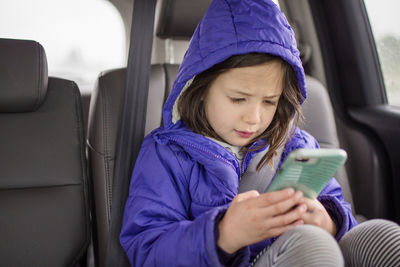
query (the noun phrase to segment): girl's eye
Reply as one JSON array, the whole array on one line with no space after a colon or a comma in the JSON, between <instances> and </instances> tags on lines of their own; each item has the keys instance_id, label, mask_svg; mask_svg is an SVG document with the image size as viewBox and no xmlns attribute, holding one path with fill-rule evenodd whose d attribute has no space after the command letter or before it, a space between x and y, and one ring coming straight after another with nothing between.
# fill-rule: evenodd
<instances>
[{"instance_id":1,"label":"girl's eye","mask_svg":"<svg viewBox=\"0 0 400 267\"><path fill-rule=\"evenodd\" d=\"M245 100L245 98L231 98L233 97L230 98L233 103L238 103L246 101Z\"/></svg>"},{"instance_id":2,"label":"girl's eye","mask_svg":"<svg viewBox=\"0 0 400 267\"><path fill-rule=\"evenodd\" d=\"M276 105L276 101L268 100L264 100L264 103L268 105L274 105L272 106Z\"/></svg>"}]
</instances>

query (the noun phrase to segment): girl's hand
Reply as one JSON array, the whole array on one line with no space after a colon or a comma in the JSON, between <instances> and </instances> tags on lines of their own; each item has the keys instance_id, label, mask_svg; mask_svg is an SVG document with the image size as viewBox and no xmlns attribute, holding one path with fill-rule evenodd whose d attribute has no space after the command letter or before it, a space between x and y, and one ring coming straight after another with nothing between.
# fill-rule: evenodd
<instances>
[{"instance_id":1,"label":"girl's hand","mask_svg":"<svg viewBox=\"0 0 400 267\"><path fill-rule=\"evenodd\" d=\"M218 246L228 253L232 253L245 246L259 242L266 239L280 235L293 227L303 223L302 217L307 209L306 205L301 203L304 195L299 191L295 193L293 189L289 188L281 191L265 193L260 195L257 191L250 191L237 195L233 200L225 215L219 224L219 233Z\"/></svg>"},{"instance_id":2,"label":"girl's hand","mask_svg":"<svg viewBox=\"0 0 400 267\"><path fill-rule=\"evenodd\" d=\"M313 225L318 226L326 230L333 236L335 236L337 232L336 225L333 221L323 205L316 199L311 199L304 197L303 199L303 203L306 204L307 208L307 212L302 215L302 217L301 217L305 224L309 224Z\"/></svg>"}]
</instances>

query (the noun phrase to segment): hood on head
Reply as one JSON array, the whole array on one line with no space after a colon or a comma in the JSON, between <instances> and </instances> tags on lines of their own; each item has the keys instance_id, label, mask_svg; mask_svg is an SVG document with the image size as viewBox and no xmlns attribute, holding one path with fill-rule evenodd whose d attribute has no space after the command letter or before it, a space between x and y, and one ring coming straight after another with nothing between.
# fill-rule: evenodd
<instances>
[{"instance_id":1,"label":"hood on head","mask_svg":"<svg viewBox=\"0 0 400 267\"><path fill-rule=\"evenodd\" d=\"M200 22L197 26L181 64L171 92L163 108L163 123L165 127L173 126L172 116L174 104L184 88L186 88L189 81L196 75L225 60L234 55L246 54L251 52L258 53L265 53L279 56L290 64L295 71L301 92L304 98L306 98L306 90L304 70L300 58L300 54L296 44L295 36L284 15L272 0L214 0L211 4Z\"/></svg>"}]
</instances>

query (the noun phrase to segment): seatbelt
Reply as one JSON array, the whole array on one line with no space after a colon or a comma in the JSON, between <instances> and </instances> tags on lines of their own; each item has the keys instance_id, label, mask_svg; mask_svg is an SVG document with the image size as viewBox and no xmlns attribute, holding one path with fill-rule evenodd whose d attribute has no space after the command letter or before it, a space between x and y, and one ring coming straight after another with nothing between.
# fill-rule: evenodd
<instances>
[{"instance_id":1,"label":"seatbelt","mask_svg":"<svg viewBox=\"0 0 400 267\"><path fill-rule=\"evenodd\" d=\"M285 145L283 145L277 149L277 153L273 158L273 166L267 165L263 166L258 172L257 170L257 166L260 161L263 157L268 151L268 148L263 151L256 154L250 163L240 180L239 183L238 193L246 192L252 190L257 190L261 194L266 192L270 184L275 176L278 169L279 165Z\"/></svg>"},{"instance_id":2,"label":"seatbelt","mask_svg":"<svg viewBox=\"0 0 400 267\"><path fill-rule=\"evenodd\" d=\"M124 95L124 100L118 137L118 147L117 147L112 196L111 215L109 238L107 246L106 265L110 267L121 266L130 266L126 255L120 244L119 239L125 203L128 195L130 180L134 165L140 149L145 130L146 107L147 103L150 70L154 23L156 0L135 0L134 3L130 41L129 55L126 76L126 83Z\"/></svg>"}]
</instances>

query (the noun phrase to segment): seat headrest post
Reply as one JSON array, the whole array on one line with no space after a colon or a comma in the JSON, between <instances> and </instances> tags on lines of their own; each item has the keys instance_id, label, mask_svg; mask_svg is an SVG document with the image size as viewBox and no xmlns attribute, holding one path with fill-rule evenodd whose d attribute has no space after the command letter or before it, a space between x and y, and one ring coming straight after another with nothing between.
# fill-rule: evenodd
<instances>
[{"instance_id":1,"label":"seat headrest post","mask_svg":"<svg viewBox=\"0 0 400 267\"><path fill-rule=\"evenodd\" d=\"M48 71L46 54L43 47L37 41L6 39L0 39L0 112L8 113L29 112L37 110L43 102L46 96L48 81Z\"/></svg>"}]
</instances>

